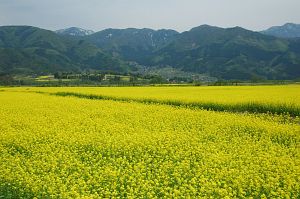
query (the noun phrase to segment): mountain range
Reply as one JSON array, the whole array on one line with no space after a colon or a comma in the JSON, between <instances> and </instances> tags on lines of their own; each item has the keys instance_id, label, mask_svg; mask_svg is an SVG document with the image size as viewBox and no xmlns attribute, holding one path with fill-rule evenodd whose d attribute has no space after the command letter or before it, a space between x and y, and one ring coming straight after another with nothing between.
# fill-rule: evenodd
<instances>
[{"instance_id":1,"label":"mountain range","mask_svg":"<svg viewBox=\"0 0 300 199\"><path fill-rule=\"evenodd\" d=\"M270 35L283 38L295 38L300 37L300 24L287 23L282 26L275 26L261 32L262 33L268 35Z\"/></svg>"},{"instance_id":2,"label":"mountain range","mask_svg":"<svg viewBox=\"0 0 300 199\"><path fill-rule=\"evenodd\" d=\"M86 41L74 39L69 37L63 37L51 31L29 26L4 26L0 28L0 73L17 74L55 73L56 72L79 72L86 69L103 70L127 71L125 63L119 59L111 56L107 53Z\"/></svg>"},{"instance_id":3,"label":"mountain range","mask_svg":"<svg viewBox=\"0 0 300 199\"><path fill-rule=\"evenodd\" d=\"M243 80L256 79L294 79L300 77L300 39L296 33L297 24L290 24L280 27L274 27L262 32L255 32L238 27L230 28L225 28L203 25L181 33L173 30L164 29L160 30L130 28L126 29L111 29L95 32L73 27L56 31L51 31L29 26L0 26L0 73L17 74L40 74L60 72L81 72L87 70L124 72L137 71L139 66L160 68L172 67L176 70L204 74L221 79L239 79ZM275 32L290 32L290 34L275 35Z\"/></svg>"}]
</instances>

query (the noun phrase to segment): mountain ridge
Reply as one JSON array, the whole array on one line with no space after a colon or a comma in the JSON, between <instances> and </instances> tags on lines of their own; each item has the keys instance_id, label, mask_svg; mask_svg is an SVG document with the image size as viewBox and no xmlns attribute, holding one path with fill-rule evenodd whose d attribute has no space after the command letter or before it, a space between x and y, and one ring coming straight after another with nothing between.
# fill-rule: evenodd
<instances>
[{"instance_id":1,"label":"mountain ridge","mask_svg":"<svg viewBox=\"0 0 300 199\"><path fill-rule=\"evenodd\" d=\"M149 52L154 50L164 45L174 38L178 33L177 31L171 30L166 29L156 30L145 28L141 29L131 28L125 29L107 29L95 33L86 37L86 40L94 44L100 48L112 54L128 61L133 61L140 62L144 57L148 56Z\"/></svg>"},{"instance_id":2,"label":"mountain ridge","mask_svg":"<svg viewBox=\"0 0 300 199\"><path fill-rule=\"evenodd\" d=\"M261 33L268 35L284 38L295 38L300 37L300 24L288 23L285 24L281 26L274 26L267 29L268 30L261 31Z\"/></svg>"},{"instance_id":3,"label":"mountain ridge","mask_svg":"<svg viewBox=\"0 0 300 199\"><path fill-rule=\"evenodd\" d=\"M240 27L224 28L207 25L202 25L181 33L168 29L155 30L147 28L141 29L134 28L120 29L107 29L83 36L64 35L50 31L29 26L6 26L0 27L0 72L13 73L27 71L27 73L42 72L45 66L44 72L65 71L102 70L110 70L122 72L136 70L135 65L151 68L152 67L158 68L171 67L186 72L200 73L223 79L292 79L300 77L300 40L296 38L289 39L272 36L248 30Z\"/></svg>"},{"instance_id":4,"label":"mountain ridge","mask_svg":"<svg viewBox=\"0 0 300 199\"><path fill-rule=\"evenodd\" d=\"M2 26L0 29L0 72L11 73L45 73L61 71L69 71L78 72L87 69L110 70L122 70L123 64L121 61L108 55L100 49L93 45L83 40L77 40L70 38L63 37L51 31L30 26Z\"/></svg>"},{"instance_id":5,"label":"mountain ridge","mask_svg":"<svg viewBox=\"0 0 300 199\"><path fill-rule=\"evenodd\" d=\"M82 37L90 35L96 33L92 30L88 30L76 27L69 27L71 28L67 28L54 31L56 33L62 35L67 35L77 37Z\"/></svg>"}]
</instances>

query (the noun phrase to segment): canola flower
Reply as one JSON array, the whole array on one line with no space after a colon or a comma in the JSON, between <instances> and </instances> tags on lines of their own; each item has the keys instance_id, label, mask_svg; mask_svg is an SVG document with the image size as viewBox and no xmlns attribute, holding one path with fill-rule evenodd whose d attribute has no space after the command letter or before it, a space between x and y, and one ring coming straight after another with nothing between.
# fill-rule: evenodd
<instances>
[{"instance_id":1,"label":"canola flower","mask_svg":"<svg viewBox=\"0 0 300 199\"><path fill-rule=\"evenodd\" d=\"M180 87L176 86L162 87L92 87L84 88L80 87L30 88L13 88L9 90L32 92L39 92L57 94L63 96L75 96L84 98L105 99L124 101L135 101L145 103L151 103L166 104L180 106L203 108L203 109L219 111L240 112L269 113L278 114L289 114L292 116L300 116L300 85L280 85L276 86L231 86L199 87Z\"/></svg>"},{"instance_id":2,"label":"canola flower","mask_svg":"<svg viewBox=\"0 0 300 199\"><path fill-rule=\"evenodd\" d=\"M37 91L54 93L57 92L72 92L86 94L97 94L107 96L131 98L146 99L171 100L175 100L189 102L197 102L201 101L233 104L237 103L248 102L275 103L277 104L284 103L290 103L300 105L300 85L297 84L293 85L281 85L259 86L208 86L198 87L190 86L182 87L178 86L152 87L28 87L4 88L1 90L20 91Z\"/></svg>"},{"instance_id":3,"label":"canola flower","mask_svg":"<svg viewBox=\"0 0 300 199\"><path fill-rule=\"evenodd\" d=\"M27 92L13 92L5 91L0 94L0 197L6 198L165 198L300 198L300 127L297 122L288 120L283 116L243 114L197 110L154 104L147 105L133 102L120 102L108 100L93 100L54 96Z\"/></svg>"}]
</instances>

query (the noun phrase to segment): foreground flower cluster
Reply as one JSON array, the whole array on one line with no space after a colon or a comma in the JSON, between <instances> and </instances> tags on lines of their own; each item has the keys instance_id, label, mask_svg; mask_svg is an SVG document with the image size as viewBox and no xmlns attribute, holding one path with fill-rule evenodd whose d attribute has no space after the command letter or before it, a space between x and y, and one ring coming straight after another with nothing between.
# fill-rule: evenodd
<instances>
[{"instance_id":1,"label":"foreground flower cluster","mask_svg":"<svg viewBox=\"0 0 300 199\"><path fill-rule=\"evenodd\" d=\"M107 100L93 100L70 97L61 97L27 92L16 92L2 91L0 97L0 198L166 198L195 198L199 197L256 198L300 198L300 127L298 121L290 120L282 116L260 115L206 111L159 105L148 105L131 102L119 102Z\"/></svg>"}]
</instances>

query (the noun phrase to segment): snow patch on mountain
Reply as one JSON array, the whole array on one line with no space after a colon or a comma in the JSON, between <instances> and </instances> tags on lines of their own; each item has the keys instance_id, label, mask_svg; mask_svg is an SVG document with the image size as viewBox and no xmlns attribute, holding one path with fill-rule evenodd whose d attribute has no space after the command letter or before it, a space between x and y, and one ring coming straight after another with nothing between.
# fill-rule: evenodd
<instances>
[{"instance_id":1,"label":"snow patch on mountain","mask_svg":"<svg viewBox=\"0 0 300 199\"><path fill-rule=\"evenodd\" d=\"M91 35L91 34L95 33L95 32L91 30L87 30L80 28L76 27L72 27L70 28L62 29L55 31L58 35L59 34L64 35L77 36L79 37Z\"/></svg>"}]
</instances>

